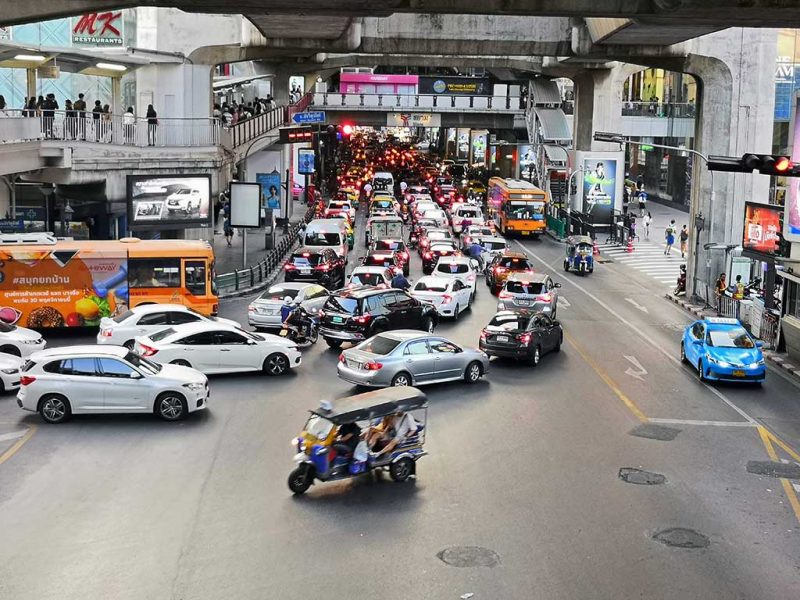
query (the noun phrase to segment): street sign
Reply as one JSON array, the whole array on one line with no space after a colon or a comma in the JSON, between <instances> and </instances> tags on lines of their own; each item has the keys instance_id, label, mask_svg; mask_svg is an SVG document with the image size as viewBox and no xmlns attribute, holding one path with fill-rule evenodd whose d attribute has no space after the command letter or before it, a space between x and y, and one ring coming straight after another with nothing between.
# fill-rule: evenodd
<instances>
[{"instance_id":1,"label":"street sign","mask_svg":"<svg viewBox=\"0 0 800 600\"><path fill-rule=\"evenodd\" d=\"M326 121L326 115L324 111L312 111L308 112L295 113L292 118L294 123L301 124L322 123Z\"/></svg>"}]
</instances>

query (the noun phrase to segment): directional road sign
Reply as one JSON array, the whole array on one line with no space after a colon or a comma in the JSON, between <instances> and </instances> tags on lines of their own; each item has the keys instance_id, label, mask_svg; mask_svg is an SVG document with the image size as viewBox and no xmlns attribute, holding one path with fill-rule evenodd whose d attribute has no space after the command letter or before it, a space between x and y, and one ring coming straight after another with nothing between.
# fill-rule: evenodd
<instances>
[{"instance_id":1,"label":"directional road sign","mask_svg":"<svg viewBox=\"0 0 800 600\"><path fill-rule=\"evenodd\" d=\"M308 112L295 113L292 118L295 123L299 124L322 123L326 121L326 116L324 111L312 111Z\"/></svg>"}]
</instances>

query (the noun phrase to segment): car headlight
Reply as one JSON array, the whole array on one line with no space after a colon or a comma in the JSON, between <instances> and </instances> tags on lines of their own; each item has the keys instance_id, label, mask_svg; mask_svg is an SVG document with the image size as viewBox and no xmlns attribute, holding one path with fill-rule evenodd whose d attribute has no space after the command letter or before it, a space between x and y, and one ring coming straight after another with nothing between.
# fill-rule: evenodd
<instances>
[{"instance_id":1,"label":"car headlight","mask_svg":"<svg viewBox=\"0 0 800 600\"><path fill-rule=\"evenodd\" d=\"M205 384L204 383L196 382L191 382L193 383L189 383L183 384L183 387L187 388L193 391L199 391L204 389L205 388Z\"/></svg>"},{"instance_id":2,"label":"car headlight","mask_svg":"<svg viewBox=\"0 0 800 600\"><path fill-rule=\"evenodd\" d=\"M719 366L725 368L731 367L730 363L715 358L711 356L708 356L708 361Z\"/></svg>"},{"instance_id":3,"label":"car headlight","mask_svg":"<svg viewBox=\"0 0 800 600\"><path fill-rule=\"evenodd\" d=\"M761 360L748 364L747 367L748 368L752 369L760 367L765 365L765 361L766 360L762 359Z\"/></svg>"},{"instance_id":4,"label":"car headlight","mask_svg":"<svg viewBox=\"0 0 800 600\"><path fill-rule=\"evenodd\" d=\"M2 372L10 375L18 373L18 369L10 368L6 369L2 369Z\"/></svg>"},{"instance_id":5,"label":"car headlight","mask_svg":"<svg viewBox=\"0 0 800 600\"><path fill-rule=\"evenodd\" d=\"M39 339L26 339L20 341L24 344L37 344L41 343L41 340Z\"/></svg>"}]
</instances>

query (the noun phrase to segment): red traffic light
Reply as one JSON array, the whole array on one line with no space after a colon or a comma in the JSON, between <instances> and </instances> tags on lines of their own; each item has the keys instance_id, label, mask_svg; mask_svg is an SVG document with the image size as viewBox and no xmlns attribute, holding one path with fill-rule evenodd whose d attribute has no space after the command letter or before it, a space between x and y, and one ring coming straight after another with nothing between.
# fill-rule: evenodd
<instances>
[{"instance_id":1,"label":"red traffic light","mask_svg":"<svg viewBox=\"0 0 800 600\"><path fill-rule=\"evenodd\" d=\"M780 172L785 172L789 170L792 166L792 164L788 157L782 156L777 158L774 167L775 171Z\"/></svg>"},{"instance_id":2,"label":"red traffic light","mask_svg":"<svg viewBox=\"0 0 800 600\"><path fill-rule=\"evenodd\" d=\"M347 136L350 136L353 132L353 126L349 124L346 124L342 126L342 133Z\"/></svg>"}]
</instances>

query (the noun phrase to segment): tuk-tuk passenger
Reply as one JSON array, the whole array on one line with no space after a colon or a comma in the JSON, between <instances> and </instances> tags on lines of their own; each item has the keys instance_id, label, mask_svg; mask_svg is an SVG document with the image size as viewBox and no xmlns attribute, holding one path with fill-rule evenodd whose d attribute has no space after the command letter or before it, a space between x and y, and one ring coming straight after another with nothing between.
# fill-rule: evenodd
<instances>
[{"instance_id":1,"label":"tuk-tuk passenger","mask_svg":"<svg viewBox=\"0 0 800 600\"><path fill-rule=\"evenodd\" d=\"M360 440L361 430L356 422L342 424L338 429L336 438L333 445L338 452L346 456L352 456Z\"/></svg>"},{"instance_id":2,"label":"tuk-tuk passenger","mask_svg":"<svg viewBox=\"0 0 800 600\"><path fill-rule=\"evenodd\" d=\"M381 438L388 441L376 454L377 457L391 452L401 443L407 438L416 433L418 426L413 417L409 413L405 413L398 411L392 415L390 420L391 424L390 428L383 433L388 434Z\"/></svg>"}]
</instances>

